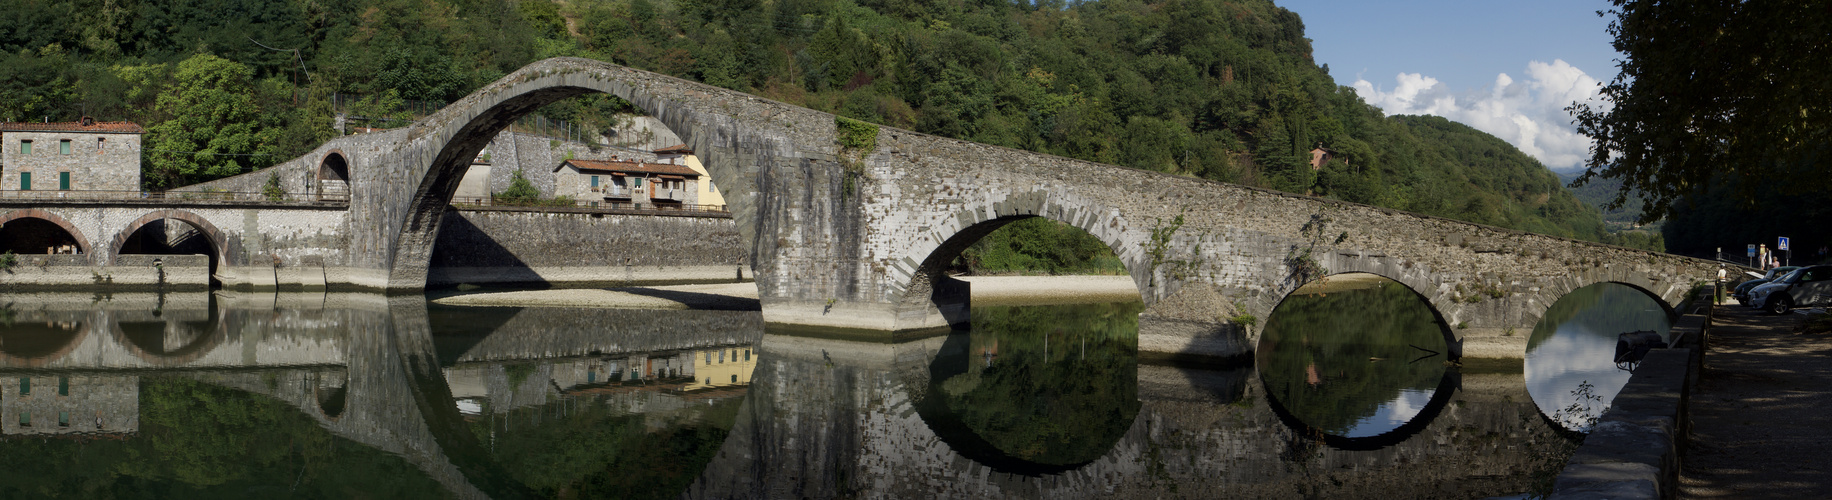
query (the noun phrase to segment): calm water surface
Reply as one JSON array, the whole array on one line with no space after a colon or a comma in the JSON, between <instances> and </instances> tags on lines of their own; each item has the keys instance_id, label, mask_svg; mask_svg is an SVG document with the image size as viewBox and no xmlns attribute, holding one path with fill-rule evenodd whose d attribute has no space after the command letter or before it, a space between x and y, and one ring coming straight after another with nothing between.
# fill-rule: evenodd
<instances>
[{"instance_id":1,"label":"calm water surface","mask_svg":"<svg viewBox=\"0 0 1832 500\"><path fill-rule=\"evenodd\" d=\"M1396 490L1422 497L1463 498L1531 492L1555 470L1573 445L1539 409L1531 360L1521 369L1467 373L1446 362L1443 326L1405 288L1395 285L1287 299L1268 320L1256 361L1232 365L1174 366L1138 362L1137 335L1162 325L1139 319L1139 303L976 308L970 329L892 343L841 338L764 325L758 312L444 307L419 298L352 294L35 294L0 298L0 498L255 497L668 498L922 496L961 497L1391 497ZM1540 352L1564 342L1558 333L1534 344Z\"/></svg>"},{"instance_id":2,"label":"calm water surface","mask_svg":"<svg viewBox=\"0 0 1832 500\"><path fill-rule=\"evenodd\" d=\"M1627 332L1646 331L1658 334L1663 342L1670 342L1670 321L1664 308L1652 298L1636 289L1613 283L1600 283L1576 290L1555 302L1535 328L1529 340L1525 366L1530 394L1545 415L1563 428L1586 433L1627 382L1637 359L1633 354L1618 349L1620 334Z\"/></svg>"}]
</instances>

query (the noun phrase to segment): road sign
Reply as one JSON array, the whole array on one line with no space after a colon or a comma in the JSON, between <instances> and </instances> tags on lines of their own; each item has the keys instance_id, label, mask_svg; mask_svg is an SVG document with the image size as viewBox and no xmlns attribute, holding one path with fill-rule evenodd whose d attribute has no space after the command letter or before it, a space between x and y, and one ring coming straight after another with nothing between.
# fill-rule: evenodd
<instances>
[{"instance_id":1,"label":"road sign","mask_svg":"<svg viewBox=\"0 0 1832 500\"><path fill-rule=\"evenodd\" d=\"M1777 250L1789 250L1789 237L1779 237Z\"/></svg>"},{"instance_id":2,"label":"road sign","mask_svg":"<svg viewBox=\"0 0 1832 500\"><path fill-rule=\"evenodd\" d=\"M1757 252L1757 245L1753 244L1749 244L1747 248L1747 256L1752 258L1756 256Z\"/></svg>"}]
</instances>

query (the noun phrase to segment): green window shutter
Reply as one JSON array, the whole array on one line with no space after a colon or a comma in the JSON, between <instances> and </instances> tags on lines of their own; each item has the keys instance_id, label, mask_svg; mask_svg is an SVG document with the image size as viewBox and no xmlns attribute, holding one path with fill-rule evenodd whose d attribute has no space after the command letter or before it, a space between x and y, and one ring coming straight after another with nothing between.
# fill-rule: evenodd
<instances>
[{"instance_id":1,"label":"green window shutter","mask_svg":"<svg viewBox=\"0 0 1832 500\"><path fill-rule=\"evenodd\" d=\"M24 155L28 155L32 153L32 141L20 141L20 154Z\"/></svg>"},{"instance_id":2,"label":"green window shutter","mask_svg":"<svg viewBox=\"0 0 1832 500\"><path fill-rule=\"evenodd\" d=\"M22 411L19 415L19 425L23 427L29 427L31 424L30 415L30 411Z\"/></svg>"},{"instance_id":3,"label":"green window shutter","mask_svg":"<svg viewBox=\"0 0 1832 500\"><path fill-rule=\"evenodd\" d=\"M62 427L68 427L70 423L69 411L60 411L58 417L58 425Z\"/></svg>"},{"instance_id":4,"label":"green window shutter","mask_svg":"<svg viewBox=\"0 0 1832 500\"><path fill-rule=\"evenodd\" d=\"M69 377L59 377L59 385L58 392L60 396L68 396L69 392Z\"/></svg>"},{"instance_id":5,"label":"green window shutter","mask_svg":"<svg viewBox=\"0 0 1832 500\"><path fill-rule=\"evenodd\" d=\"M28 377L20 377L20 387L19 394L24 395L30 395L30 385L31 379Z\"/></svg>"},{"instance_id":6,"label":"green window shutter","mask_svg":"<svg viewBox=\"0 0 1832 500\"><path fill-rule=\"evenodd\" d=\"M60 140L60 154L67 155L71 154L71 141L67 140Z\"/></svg>"},{"instance_id":7,"label":"green window shutter","mask_svg":"<svg viewBox=\"0 0 1832 500\"><path fill-rule=\"evenodd\" d=\"M59 172L59 180L60 190L70 190L70 172Z\"/></svg>"},{"instance_id":8,"label":"green window shutter","mask_svg":"<svg viewBox=\"0 0 1832 500\"><path fill-rule=\"evenodd\" d=\"M590 186L594 188L599 187L599 176L591 176L591 181Z\"/></svg>"},{"instance_id":9,"label":"green window shutter","mask_svg":"<svg viewBox=\"0 0 1832 500\"><path fill-rule=\"evenodd\" d=\"M20 190L24 191L31 190L31 172L21 172L20 183Z\"/></svg>"}]
</instances>

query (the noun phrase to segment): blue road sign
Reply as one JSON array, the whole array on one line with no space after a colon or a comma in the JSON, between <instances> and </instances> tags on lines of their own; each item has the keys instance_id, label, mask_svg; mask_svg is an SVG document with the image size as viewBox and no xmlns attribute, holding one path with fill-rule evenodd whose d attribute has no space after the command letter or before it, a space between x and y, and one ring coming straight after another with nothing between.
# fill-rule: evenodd
<instances>
[{"instance_id":1,"label":"blue road sign","mask_svg":"<svg viewBox=\"0 0 1832 500\"><path fill-rule=\"evenodd\" d=\"M1752 258L1756 256L1757 252L1757 245L1753 244L1749 244L1747 247L1747 256Z\"/></svg>"},{"instance_id":2,"label":"blue road sign","mask_svg":"<svg viewBox=\"0 0 1832 500\"><path fill-rule=\"evenodd\" d=\"M1777 250L1789 250L1789 237L1779 237Z\"/></svg>"}]
</instances>

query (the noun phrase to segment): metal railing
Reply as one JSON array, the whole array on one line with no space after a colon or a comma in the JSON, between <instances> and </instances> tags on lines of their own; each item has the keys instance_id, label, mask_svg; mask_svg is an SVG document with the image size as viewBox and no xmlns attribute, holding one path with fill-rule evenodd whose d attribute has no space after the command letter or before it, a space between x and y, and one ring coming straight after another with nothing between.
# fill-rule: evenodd
<instances>
[{"instance_id":1,"label":"metal railing","mask_svg":"<svg viewBox=\"0 0 1832 500\"><path fill-rule=\"evenodd\" d=\"M727 213L726 205L705 205L693 204L617 202L593 200L560 200L548 199L527 201L494 199L490 197L454 197L450 203L454 207L500 207L549 208L573 210L634 211L665 213L695 212L700 213Z\"/></svg>"},{"instance_id":2,"label":"metal railing","mask_svg":"<svg viewBox=\"0 0 1832 500\"><path fill-rule=\"evenodd\" d=\"M348 203L348 196L322 196L317 193L284 193L205 191L136 191L114 190L0 190L0 201L27 200L49 202L123 202L153 204L181 204L187 202L248 202L321 205Z\"/></svg>"}]
</instances>

